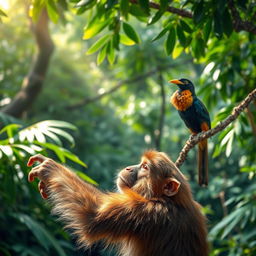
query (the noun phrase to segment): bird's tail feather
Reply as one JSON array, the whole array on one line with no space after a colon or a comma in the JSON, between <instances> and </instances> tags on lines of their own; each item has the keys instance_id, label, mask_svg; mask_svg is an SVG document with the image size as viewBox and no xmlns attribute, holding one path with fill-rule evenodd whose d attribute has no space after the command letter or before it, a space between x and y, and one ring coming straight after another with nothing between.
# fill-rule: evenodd
<instances>
[{"instance_id":1,"label":"bird's tail feather","mask_svg":"<svg viewBox=\"0 0 256 256\"><path fill-rule=\"evenodd\" d=\"M208 184L208 146L207 139L200 141L198 145L198 182L200 186L207 186Z\"/></svg>"}]
</instances>

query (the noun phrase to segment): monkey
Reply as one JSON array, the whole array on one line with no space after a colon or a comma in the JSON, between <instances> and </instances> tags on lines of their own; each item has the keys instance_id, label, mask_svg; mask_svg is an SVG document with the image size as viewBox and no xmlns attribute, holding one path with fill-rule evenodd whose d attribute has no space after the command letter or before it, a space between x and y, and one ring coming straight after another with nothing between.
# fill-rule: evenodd
<instances>
[{"instance_id":1,"label":"monkey","mask_svg":"<svg viewBox=\"0 0 256 256\"><path fill-rule=\"evenodd\" d=\"M50 201L53 214L59 216L64 223L66 228L72 232L81 247L89 248L98 241L102 241L108 246L117 246L118 255L125 256L208 256L207 228L206 219L201 212L200 206L193 198L189 183L186 178L165 153L149 150L144 153L139 164L126 167L118 173L116 181L118 192L103 192L93 185L85 182L70 170L62 165L49 158L39 155L32 156L29 160L27 165L32 166L34 162L41 162L29 172L28 179L31 183L36 177L40 180L38 187L42 197Z\"/></svg>"}]
</instances>

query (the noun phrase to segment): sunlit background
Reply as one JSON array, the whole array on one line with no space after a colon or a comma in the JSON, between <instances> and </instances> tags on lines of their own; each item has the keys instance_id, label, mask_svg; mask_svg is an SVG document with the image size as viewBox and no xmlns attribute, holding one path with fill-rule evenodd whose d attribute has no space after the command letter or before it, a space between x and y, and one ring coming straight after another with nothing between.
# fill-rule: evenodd
<instances>
[{"instance_id":1,"label":"sunlit background","mask_svg":"<svg viewBox=\"0 0 256 256\"><path fill-rule=\"evenodd\" d=\"M0 0L0 8L8 17L1 16L0 31L0 113L1 129L0 140L0 255L115 255L114 252L103 250L101 244L89 251L78 250L75 243L50 214L50 207L42 201L37 192L36 184L28 184L26 178L28 170L25 164L30 155L40 152L72 167L82 179L97 184L102 190L115 190L115 179L117 171L123 167L137 162L144 151L152 148L166 152L175 161L189 136L189 132L170 102L170 97L178 87L167 82L171 79L185 77L194 82L198 96L208 108L211 118L213 127L228 116L232 112L232 108L241 102L249 92L255 89L256 71L256 36L245 31L237 32L226 28L223 21L223 35L216 38L216 20L210 20L209 38L205 39L205 26L195 25L193 20L168 13L152 25L147 25L148 17L131 15L127 21L135 30L140 40L139 44L133 41L120 29L123 36L118 50L104 58L99 54L100 50L88 55L88 51L98 39L112 33L108 27L86 41L82 38L96 10L79 14L74 6L78 1L68 1L69 10L56 12L50 8L49 34L54 43L54 51L49 61L48 71L42 76L40 72L47 66L44 62L36 76L31 75L39 52L31 17L36 21L35 11L31 11L31 1ZM256 215L255 192L255 170L256 106L254 102L239 118L224 130L209 140L209 187L200 188L197 183L197 149L192 149L180 170L188 177L196 200L203 206L203 212L208 216L209 240L212 246L211 255L230 256L256 255L255 224ZM21 89L28 85L31 78L41 83L37 96L30 97L30 105L18 114L6 114L6 110L21 90L22 99L27 98ZM167 56L168 46L166 46L167 33L158 40L151 42L163 29L168 20L178 27L182 19L190 27L191 31L187 28L183 31L187 45L184 50L181 37L177 35L173 51ZM244 1L248 19L252 16L248 10L255 10L248 1ZM207 1L209 11L220 9L214 1ZM177 9L186 1L171 1ZM188 4L183 7L188 10L202 1ZM18 107L11 113L17 113L22 108ZM238 9L243 14L243 8L239 4ZM157 12L152 9L151 16Z\"/></svg>"}]
</instances>

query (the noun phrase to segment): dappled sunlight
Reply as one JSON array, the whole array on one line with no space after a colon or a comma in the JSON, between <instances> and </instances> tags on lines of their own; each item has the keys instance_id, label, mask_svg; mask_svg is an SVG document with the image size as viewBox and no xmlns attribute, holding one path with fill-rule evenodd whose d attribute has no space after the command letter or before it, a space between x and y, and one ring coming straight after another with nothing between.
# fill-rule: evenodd
<instances>
[{"instance_id":1,"label":"dappled sunlight","mask_svg":"<svg viewBox=\"0 0 256 256\"><path fill-rule=\"evenodd\" d=\"M255 17L256 7L249 1L152 1L147 5L148 1L38 1L0 0L0 53L1 57L0 66L0 199L2 210L0 214L0 223L12 223L2 227L0 255L9 255L74 255L75 244L50 215L49 204L44 204L37 193L37 183L28 186L27 180L28 168L25 163L33 154L43 154L71 167L80 178L105 190L112 189L116 173L147 149L156 149L167 153L186 176L196 199L202 206L202 212L208 216L209 238L212 245L211 256L227 256L256 255L255 232L256 124L255 92L256 70L256 32ZM180 117L185 110L180 108L180 114L171 103L171 97L178 89L182 106L192 107L197 95L208 111L214 133L204 133L192 138L190 131ZM206 134L208 139L208 155L209 185L203 188L198 185L198 143ZM54 42L53 54L49 55L49 40L39 39L31 28L31 19L37 21L43 7L46 11L44 31L49 30L49 36ZM195 112L186 112L185 122L199 122L201 130L205 128L204 119L206 110L200 105ZM195 91L190 88L168 83L169 80L185 78L193 82ZM91 254L101 256L106 255L96 247L91 248ZM108 256L116 256L115 252L106 252ZM86 250L81 252L85 256L90 255Z\"/></svg>"}]
</instances>

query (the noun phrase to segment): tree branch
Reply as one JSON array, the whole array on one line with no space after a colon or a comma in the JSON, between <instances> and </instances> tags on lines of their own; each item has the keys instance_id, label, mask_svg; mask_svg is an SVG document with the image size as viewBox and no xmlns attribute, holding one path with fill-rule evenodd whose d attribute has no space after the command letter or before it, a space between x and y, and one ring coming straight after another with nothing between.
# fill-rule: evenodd
<instances>
[{"instance_id":1,"label":"tree branch","mask_svg":"<svg viewBox=\"0 0 256 256\"><path fill-rule=\"evenodd\" d=\"M193 14L190 12L186 10L173 7L169 6L170 7L167 7L166 11L172 13L176 14L183 17L189 18L193 18ZM150 8L160 10L160 5L156 3L152 2L149 2L149 4ZM138 4L138 1L136 0L130 0L130 2L134 4Z\"/></svg>"},{"instance_id":2,"label":"tree branch","mask_svg":"<svg viewBox=\"0 0 256 256\"><path fill-rule=\"evenodd\" d=\"M244 21L242 20L238 11L235 6L235 4L233 0L228 0L228 6L231 12L231 14L233 18L232 20L235 31L239 32L243 30L249 32L253 34L256 34L256 28L255 23L250 22L248 21Z\"/></svg>"},{"instance_id":3,"label":"tree branch","mask_svg":"<svg viewBox=\"0 0 256 256\"><path fill-rule=\"evenodd\" d=\"M232 112L225 120L220 122L217 126L205 132L200 133L195 136L192 135L187 141L185 145L180 153L178 158L175 163L177 167L181 166L185 160L189 151L197 144L204 139L211 137L226 128L229 124L235 120L236 120L243 110L245 110L252 101L256 99L256 89L254 89L238 106L234 107Z\"/></svg>"},{"instance_id":4,"label":"tree branch","mask_svg":"<svg viewBox=\"0 0 256 256\"><path fill-rule=\"evenodd\" d=\"M21 117L24 112L30 107L40 92L42 88L45 78L49 64L51 55L52 55L54 49L54 45L51 38L48 27L48 16L46 10L44 9L39 17L38 22L34 25L32 25L32 29L34 33L38 48L38 52L35 57L35 60L29 73L24 79L21 89L16 95L12 101L6 106L2 108L1 112L10 115L14 117Z\"/></svg>"}]
</instances>

